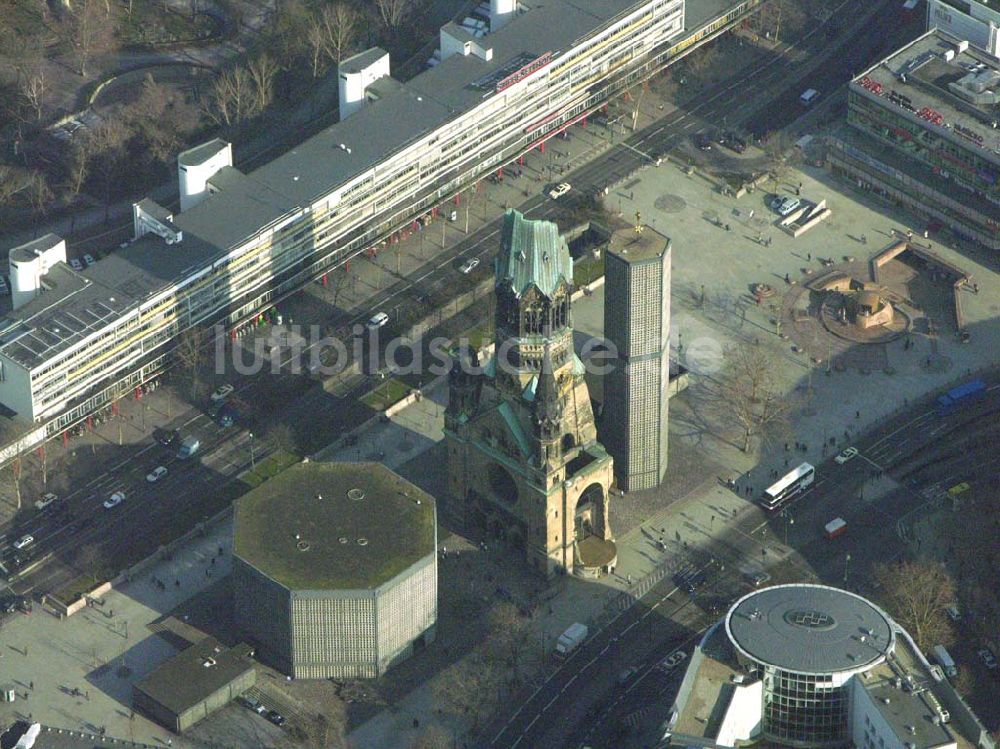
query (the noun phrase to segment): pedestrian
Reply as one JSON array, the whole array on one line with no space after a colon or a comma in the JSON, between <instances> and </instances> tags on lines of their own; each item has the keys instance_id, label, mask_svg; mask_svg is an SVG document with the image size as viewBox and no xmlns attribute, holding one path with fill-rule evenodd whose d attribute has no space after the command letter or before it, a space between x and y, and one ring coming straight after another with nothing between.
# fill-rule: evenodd
<instances>
[{"instance_id":1,"label":"pedestrian","mask_svg":"<svg viewBox=\"0 0 1000 749\"><path fill-rule=\"evenodd\" d=\"M784 277L786 284L790 284L790 277L788 273L786 273Z\"/></svg>"},{"instance_id":2,"label":"pedestrian","mask_svg":"<svg viewBox=\"0 0 1000 749\"><path fill-rule=\"evenodd\" d=\"M737 516L737 510L735 507L732 512L734 520Z\"/></svg>"},{"instance_id":3,"label":"pedestrian","mask_svg":"<svg viewBox=\"0 0 1000 749\"><path fill-rule=\"evenodd\" d=\"M727 222L725 225L725 229L728 233L731 229L731 228L729 224Z\"/></svg>"},{"instance_id":4,"label":"pedestrian","mask_svg":"<svg viewBox=\"0 0 1000 749\"><path fill-rule=\"evenodd\" d=\"M807 261L811 261L811 253L807 253Z\"/></svg>"},{"instance_id":5,"label":"pedestrian","mask_svg":"<svg viewBox=\"0 0 1000 749\"><path fill-rule=\"evenodd\" d=\"M974 294L978 295L979 291L979 288L978 283L973 283L973 288Z\"/></svg>"},{"instance_id":6,"label":"pedestrian","mask_svg":"<svg viewBox=\"0 0 1000 749\"><path fill-rule=\"evenodd\" d=\"M861 243L867 245L868 242L867 238L868 237L864 234L861 235Z\"/></svg>"},{"instance_id":7,"label":"pedestrian","mask_svg":"<svg viewBox=\"0 0 1000 749\"><path fill-rule=\"evenodd\" d=\"M180 586L180 584L179 579L175 579L175 587L179 588Z\"/></svg>"},{"instance_id":8,"label":"pedestrian","mask_svg":"<svg viewBox=\"0 0 1000 749\"><path fill-rule=\"evenodd\" d=\"M785 452L788 452L789 450L789 443L784 443L784 448Z\"/></svg>"},{"instance_id":9,"label":"pedestrian","mask_svg":"<svg viewBox=\"0 0 1000 749\"><path fill-rule=\"evenodd\" d=\"M856 419L860 419L860 412L858 409L856 412Z\"/></svg>"},{"instance_id":10,"label":"pedestrian","mask_svg":"<svg viewBox=\"0 0 1000 749\"><path fill-rule=\"evenodd\" d=\"M787 468L789 464L789 462L788 458L785 458L784 463L784 467Z\"/></svg>"},{"instance_id":11,"label":"pedestrian","mask_svg":"<svg viewBox=\"0 0 1000 749\"><path fill-rule=\"evenodd\" d=\"M29 684L29 688L32 692L34 689L34 685L33 681L30 681Z\"/></svg>"},{"instance_id":12,"label":"pedestrian","mask_svg":"<svg viewBox=\"0 0 1000 749\"><path fill-rule=\"evenodd\" d=\"M754 211L752 208L749 212L749 217L751 220L754 216Z\"/></svg>"}]
</instances>

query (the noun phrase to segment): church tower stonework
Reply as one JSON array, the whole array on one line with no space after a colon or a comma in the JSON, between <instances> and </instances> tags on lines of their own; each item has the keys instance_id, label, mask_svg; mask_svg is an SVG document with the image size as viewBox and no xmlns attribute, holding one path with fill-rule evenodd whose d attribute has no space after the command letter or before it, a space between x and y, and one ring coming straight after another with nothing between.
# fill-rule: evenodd
<instances>
[{"instance_id":1,"label":"church tower stonework","mask_svg":"<svg viewBox=\"0 0 1000 749\"><path fill-rule=\"evenodd\" d=\"M613 475L612 459L599 442L582 363L574 352L571 313L572 261L565 241L552 222L528 220L512 209L505 217L495 269L496 316L493 354L481 364L475 352L460 351L454 357L449 380L449 401L445 417L450 492L461 503L468 526L479 529L523 556L532 568L547 576L562 572L594 577L612 570L618 558L608 521L609 493Z\"/></svg>"}]
</instances>

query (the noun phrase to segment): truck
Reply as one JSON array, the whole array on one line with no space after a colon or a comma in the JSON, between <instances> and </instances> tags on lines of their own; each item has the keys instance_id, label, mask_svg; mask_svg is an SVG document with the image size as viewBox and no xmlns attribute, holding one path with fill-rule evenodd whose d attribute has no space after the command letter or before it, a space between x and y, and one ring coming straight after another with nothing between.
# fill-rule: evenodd
<instances>
[{"instance_id":1,"label":"truck","mask_svg":"<svg viewBox=\"0 0 1000 749\"><path fill-rule=\"evenodd\" d=\"M943 669L946 675L951 678L957 676L957 668L954 661L944 646L939 644L933 647L933 652L934 658Z\"/></svg>"},{"instance_id":2,"label":"truck","mask_svg":"<svg viewBox=\"0 0 1000 749\"><path fill-rule=\"evenodd\" d=\"M193 456L197 452L200 447L200 441L195 436L189 436L183 440L177 454L178 459L187 459Z\"/></svg>"},{"instance_id":3,"label":"truck","mask_svg":"<svg viewBox=\"0 0 1000 749\"><path fill-rule=\"evenodd\" d=\"M847 523L843 518L837 517L827 523L824 527L825 535L827 539L832 539L842 534L846 531Z\"/></svg>"},{"instance_id":4,"label":"truck","mask_svg":"<svg viewBox=\"0 0 1000 749\"><path fill-rule=\"evenodd\" d=\"M581 623L574 623L561 634L558 639L555 648L555 656L558 658L566 658L580 646L586 639L589 631L587 626Z\"/></svg>"}]
</instances>

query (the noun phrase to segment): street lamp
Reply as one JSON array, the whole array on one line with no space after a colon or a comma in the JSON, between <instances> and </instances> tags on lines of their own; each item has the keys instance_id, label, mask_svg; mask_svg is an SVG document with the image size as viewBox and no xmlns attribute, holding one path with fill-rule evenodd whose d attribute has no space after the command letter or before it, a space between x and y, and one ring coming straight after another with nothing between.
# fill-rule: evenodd
<instances>
[{"instance_id":1,"label":"street lamp","mask_svg":"<svg viewBox=\"0 0 1000 749\"><path fill-rule=\"evenodd\" d=\"M845 559L844 585L846 589L848 581L848 576L849 562L851 561L851 557L850 553L847 553Z\"/></svg>"},{"instance_id":2,"label":"street lamp","mask_svg":"<svg viewBox=\"0 0 1000 749\"><path fill-rule=\"evenodd\" d=\"M249 434L249 446L251 462L251 469L255 471L255 465L254 444L253 442L254 436L251 431Z\"/></svg>"},{"instance_id":3,"label":"street lamp","mask_svg":"<svg viewBox=\"0 0 1000 749\"><path fill-rule=\"evenodd\" d=\"M788 540L789 526L794 524L794 520L787 508L782 511L781 515L786 520L785 527L785 545L788 546Z\"/></svg>"}]
</instances>

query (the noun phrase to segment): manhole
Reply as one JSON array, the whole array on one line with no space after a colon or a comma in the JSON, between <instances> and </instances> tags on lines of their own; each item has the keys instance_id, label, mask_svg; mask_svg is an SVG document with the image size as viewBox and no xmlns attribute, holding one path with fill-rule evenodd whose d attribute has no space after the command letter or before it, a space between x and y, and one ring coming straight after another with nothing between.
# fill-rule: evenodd
<instances>
[{"instance_id":1,"label":"manhole","mask_svg":"<svg viewBox=\"0 0 1000 749\"><path fill-rule=\"evenodd\" d=\"M348 498L354 501L362 501L365 497L365 493L361 489L353 488L348 490L347 494Z\"/></svg>"},{"instance_id":2,"label":"manhole","mask_svg":"<svg viewBox=\"0 0 1000 749\"><path fill-rule=\"evenodd\" d=\"M305 541L301 540L297 542L296 547L299 551L306 551L310 548L310 544Z\"/></svg>"},{"instance_id":3,"label":"manhole","mask_svg":"<svg viewBox=\"0 0 1000 749\"><path fill-rule=\"evenodd\" d=\"M656 199L654 205L656 209L666 213L678 213L686 207L687 203L683 198L677 195L668 194L660 196Z\"/></svg>"}]
</instances>

